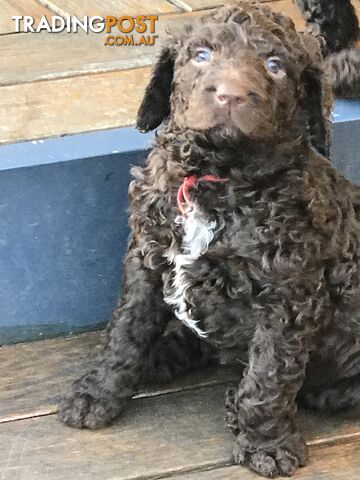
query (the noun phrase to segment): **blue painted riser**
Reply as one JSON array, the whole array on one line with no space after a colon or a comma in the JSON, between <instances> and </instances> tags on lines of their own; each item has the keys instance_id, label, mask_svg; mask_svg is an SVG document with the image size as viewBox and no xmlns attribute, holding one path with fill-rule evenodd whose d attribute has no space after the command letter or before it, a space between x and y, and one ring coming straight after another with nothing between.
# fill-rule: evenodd
<instances>
[{"instance_id":1,"label":"blue painted riser","mask_svg":"<svg viewBox=\"0 0 360 480\"><path fill-rule=\"evenodd\" d=\"M78 332L102 327L108 320L119 296L122 257L127 243L127 188L129 180L129 166L143 162L150 144L151 135L141 135L133 129L126 128L41 141L2 146L0 152L0 344L10 343ZM334 140L333 161L347 177L360 184L360 102L342 102L337 103L334 113Z\"/></svg>"}]
</instances>

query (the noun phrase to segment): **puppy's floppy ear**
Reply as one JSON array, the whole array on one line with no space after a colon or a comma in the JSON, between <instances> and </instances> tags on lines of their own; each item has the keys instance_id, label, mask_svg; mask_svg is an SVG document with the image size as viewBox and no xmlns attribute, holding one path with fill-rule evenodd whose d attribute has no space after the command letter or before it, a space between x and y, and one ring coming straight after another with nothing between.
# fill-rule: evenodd
<instances>
[{"instance_id":1,"label":"puppy's floppy ear","mask_svg":"<svg viewBox=\"0 0 360 480\"><path fill-rule=\"evenodd\" d=\"M328 122L326 118L324 118L323 103L324 99L321 78L321 74L315 69L308 68L303 72L302 81L305 88L303 99L303 106L307 114L308 126L312 144L318 152L325 156L329 156L330 141L328 127Z\"/></svg>"},{"instance_id":2,"label":"puppy's floppy ear","mask_svg":"<svg viewBox=\"0 0 360 480\"><path fill-rule=\"evenodd\" d=\"M331 112L333 96L331 88L324 72L324 64L319 43L315 38L306 34L302 34L307 56L307 65L302 74L302 84L304 88L302 104L307 116L309 133L312 144L318 152L325 156L329 157L331 142Z\"/></svg>"},{"instance_id":3,"label":"puppy's floppy ear","mask_svg":"<svg viewBox=\"0 0 360 480\"><path fill-rule=\"evenodd\" d=\"M170 113L170 103L171 87L174 69L174 52L169 46L165 46L161 51L153 68L149 84L147 85L144 96L137 115L136 127L143 132L147 132L154 129L159 126L162 122Z\"/></svg>"}]
</instances>

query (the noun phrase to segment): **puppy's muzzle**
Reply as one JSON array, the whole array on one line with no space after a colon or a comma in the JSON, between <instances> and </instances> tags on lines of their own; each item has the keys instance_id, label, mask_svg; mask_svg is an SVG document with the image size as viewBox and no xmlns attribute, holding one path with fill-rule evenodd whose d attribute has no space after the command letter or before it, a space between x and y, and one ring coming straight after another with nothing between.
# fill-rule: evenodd
<instances>
[{"instance_id":1,"label":"puppy's muzzle","mask_svg":"<svg viewBox=\"0 0 360 480\"><path fill-rule=\"evenodd\" d=\"M218 104L222 106L226 106L230 105L239 106L245 103L248 96L246 89L240 85L240 83L234 80L230 79L231 80L224 81L218 85L215 91L215 100Z\"/></svg>"},{"instance_id":2,"label":"puppy's muzzle","mask_svg":"<svg viewBox=\"0 0 360 480\"><path fill-rule=\"evenodd\" d=\"M220 77L214 79L205 89L209 93L213 95L213 100L216 106L221 109L232 110L236 110L247 105L255 106L257 102L261 97L261 93L257 87L257 82L252 81L251 77L246 71L230 70L222 73Z\"/></svg>"}]
</instances>

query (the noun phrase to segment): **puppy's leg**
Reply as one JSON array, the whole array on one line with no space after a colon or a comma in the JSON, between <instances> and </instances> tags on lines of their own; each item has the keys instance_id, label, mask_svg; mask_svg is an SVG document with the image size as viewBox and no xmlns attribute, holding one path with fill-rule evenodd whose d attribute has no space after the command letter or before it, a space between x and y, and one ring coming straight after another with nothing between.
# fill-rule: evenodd
<instances>
[{"instance_id":1,"label":"puppy's leg","mask_svg":"<svg viewBox=\"0 0 360 480\"><path fill-rule=\"evenodd\" d=\"M201 339L192 331L181 323L177 318L170 323L176 327L167 333L155 344L150 353L148 361L145 365L141 375L141 382L161 383L169 381L184 373L201 368L215 361L215 353L210 345Z\"/></svg>"},{"instance_id":2,"label":"puppy's leg","mask_svg":"<svg viewBox=\"0 0 360 480\"><path fill-rule=\"evenodd\" d=\"M146 362L152 346L164 332L169 319L170 313L162 298L161 274L145 268L141 257L136 250L130 250L125 261L121 300L108 327L106 344L102 354L97 364L79 379L74 382L70 390L60 403L59 416L61 421L68 425L79 428L100 428L110 423L114 418L118 416L138 385L141 373Z\"/></svg>"},{"instance_id":3,"label":"puppy's leg","mask_svg":"<svg viewBox=\"0 0 360 480\"><path fill-rule=\"evenodd\" d=\"M356 321L347 331L343 330L337 325L328 338L324 338L322 347L311 357L308 368L307 377L303 388L299 394L299 401L304 407L315 410L335 413L350 408L360 405L360 333L358 325ZM328 372L327 378L324 378L324 372ZM345 318L341 318L342 322Z\"/></svg>"},{"instance_id":4,"label":"puppy's leg","mask_svg":"<svg viewBox=\"0 0 360 480\"><path fill-rule=\"evenodd\" d=\"M293 418L296 410L296 396L304 380L308 353L304 331L298 330L294 327L281 327L279 317L279 325L268 322L264 322L258 325L249 351L249 363L242 380L237 390L228 392L227 405L229 426L237 436L234 451L234 459L236 463L245 464L262 475L272 477L276 475L291 475L299 466L303 466L306 461L306 447L304 441L295 426Z\"/></svg>"},{"instance_id":5,"label":"puppy's leg","mask_svg":"<svg viewBox=\"0 0 360 480\"><path fill-rule=\"evenodd\" d=\"M321 36L325 39L326 45L327 52L335 52L351 46L359 38L359 24L355 10L350 0L294 0L301 11L306 21L308 32L316 36Z\"/></svg>"}]
</instances>

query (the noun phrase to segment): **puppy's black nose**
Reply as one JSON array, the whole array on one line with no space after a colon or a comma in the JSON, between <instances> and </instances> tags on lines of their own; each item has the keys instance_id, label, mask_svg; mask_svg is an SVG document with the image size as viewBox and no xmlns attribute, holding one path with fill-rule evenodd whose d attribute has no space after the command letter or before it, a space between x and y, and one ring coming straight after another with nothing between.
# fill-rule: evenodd
<instances>
[{"instance_id":1,"label":"puppy's black nose","mask_svg":"<svg viewBox=\"0 0 360 480\"><path fill-rule=\"evenodd\" d=\"M217 86L215 96L217 102L222 105L235 104L239 105L245 102L247 95L245 89L237 82L233 80L229 79L229 80L224 81Z\"/></svg>"}]
</instances>

